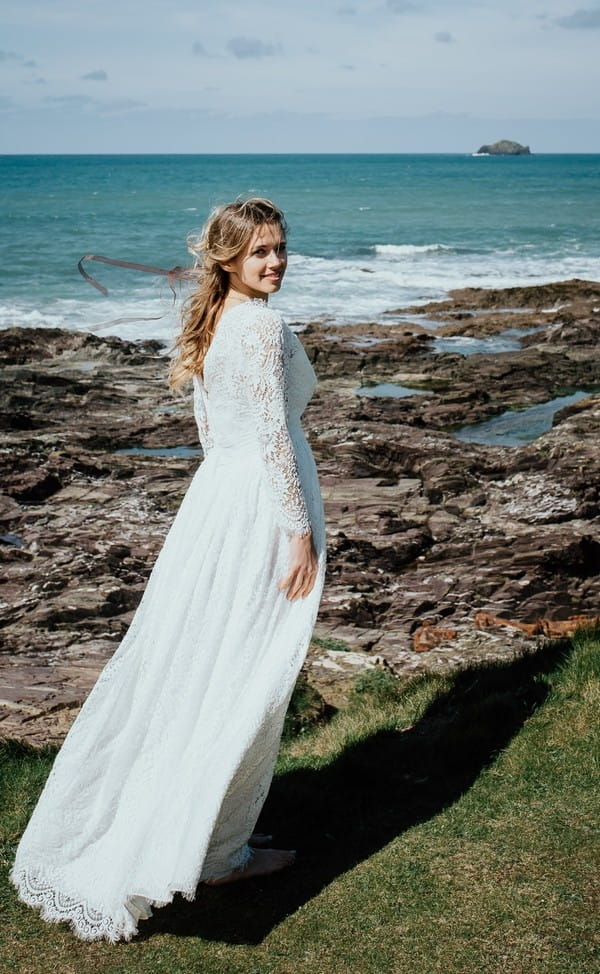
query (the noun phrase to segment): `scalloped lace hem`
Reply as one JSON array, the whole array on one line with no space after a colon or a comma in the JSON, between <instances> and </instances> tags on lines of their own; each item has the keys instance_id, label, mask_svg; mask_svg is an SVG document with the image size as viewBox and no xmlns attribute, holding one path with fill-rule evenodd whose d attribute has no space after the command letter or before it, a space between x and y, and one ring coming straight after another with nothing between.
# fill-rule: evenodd
<instances>
[{"instance_id":1,"label":"scalloped lace hem","mask_svg":"<svg viewBox=\"0 0 600 974\"><path fill-rule=\"evenodd\" d=\"M20 899L29 906L39 909L43 920L53 923L67 922L77 938L87 941L105 940L115 943L121 940L129 940L138 933L138 922L143 919L148 919L152 914L152 906L164 906L172 900L175 891L170 893L170 898L162 902L154 901L140 895L133 895L128 898L116 915L107 915L94 908L86 901L73 898L56 889L50 882L31 870L22 868L10 871L9 878L16 888ZM194 896L182 891L184 896L190 899Z\"/></svg>"},{"instance_id":2,"label":"scalloped lace hem","mask_svg":"<svg viewBox=\"0 0 600 974\"><path fill-rule=\"evenodd\" d=\"M113 943L124 940L129 941L137 934L139 921L152 917L152 907L160 908L172 902L174 895L178 892L189 901L194 901L196 890L168 888L168 898L160 900L138 894L130 895L115 915L107 915L94 908L85 900L80 900L63 893L37 869L20 867L10 870L9 878L17 890L20 899L28 905L39 910L41 918L50 923L67 922L77 938L87 941L106 940ZM205 862L208 869L202 872L202 881L208 878L222 878L234 869L243 868L252 856L252 849L245 843L229 861L227 865Z\"/></svg>"}]
</instances>

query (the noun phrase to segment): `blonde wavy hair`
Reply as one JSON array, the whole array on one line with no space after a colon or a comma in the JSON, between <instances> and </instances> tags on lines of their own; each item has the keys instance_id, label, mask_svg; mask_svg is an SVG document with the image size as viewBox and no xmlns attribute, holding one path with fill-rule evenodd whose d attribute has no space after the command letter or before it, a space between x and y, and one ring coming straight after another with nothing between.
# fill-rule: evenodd
<instances>
[{"instance_id":1,"label":"blonde wavy hair","mask_svg":"<svg viewBox=\"0 0 600 974\"><path fill-rule=\"evenodd\" d=\"M221 266L233 260L244 251L256 230L265 224L277 226L285 237L287 225L282 211L270 200L258 197L250 197L217 207L212 211L199 236L191 235L188 239L188 250L194 257L194 264L187 276L198 281L198 287L183 304L180 333L174 344L174 352L169 371L169 384L177 390L195 374L202 375L204 359L214 335L218 318L229 289L229 274Z\"/></svg>"}]
</instances>

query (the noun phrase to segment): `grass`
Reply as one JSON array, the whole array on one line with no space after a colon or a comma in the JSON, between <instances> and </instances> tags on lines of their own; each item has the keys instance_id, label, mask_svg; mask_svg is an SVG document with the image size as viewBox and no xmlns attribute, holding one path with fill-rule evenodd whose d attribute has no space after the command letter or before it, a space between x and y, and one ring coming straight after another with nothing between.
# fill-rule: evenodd
<instances>
[{"instance_id":1,"label":"grass","mask_svg":"<svg viewBox=\"0 0 600 974\"><path fill-rule=\"evenodd\" d=\"M139 937L127 944L81 943L64 927L45 924L16 898L6 876L16 842L52 762L52 752L37 754L14 743L4 745L2 769L0 912L1 973L188 974L518 974L596 974L600 969L594 897L598 895L598 763L597 718L600 701L600 630L579 633L572 641L549 643L513 663L472 667L450 677L419 677L403 685L368 673L347 704L331 720L286 741L260 827L300 851L297 865L285 874L218 889L200 888L194 904L179 898L141 925Z\"/></svg>"},{"instance_id":2,"label":"grass","mask_svg":"<svg viewBox=\"0 0 600 974\"><path fill-rule=\"evenodd\" d=\"M327 704L317 690L309 684L306 678L301 675L295 686L285 719L282 738L284 744L301 735L308 733L320 724L330 719L336 713L335 708Z\"/></svg>"},{"instance_id":3,"label":"grass","mask_svg":"<svg viewBox=\"0 0 600 974\"><path fill-rule=\"evenodd\" d=\"M330 637L319 637L313 636L311 642L325 650L343 652L347 652L350 650L350 646L344 641Z\"/></svg>"}]
</instances>

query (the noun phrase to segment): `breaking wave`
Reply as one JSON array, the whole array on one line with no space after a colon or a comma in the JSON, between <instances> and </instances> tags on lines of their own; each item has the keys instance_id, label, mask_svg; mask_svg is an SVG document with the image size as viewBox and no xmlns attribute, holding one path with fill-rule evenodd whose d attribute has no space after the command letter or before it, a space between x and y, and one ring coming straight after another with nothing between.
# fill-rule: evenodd
<instances>
[{"instance_id":1,"label":"breaking wave","mask_svg":"<svg viewBox=\"0 0 600 974\"><path fill-rule=\"evenodd\" d=\"M376 244L374 248L376 254L383 256L390 260L394 258L401 259L427 253L441 253L443 252L452 253L456 251L453 247L439 243L421 245L403 244L399 245L391 244Z\"/></svg>"}]
</instances>

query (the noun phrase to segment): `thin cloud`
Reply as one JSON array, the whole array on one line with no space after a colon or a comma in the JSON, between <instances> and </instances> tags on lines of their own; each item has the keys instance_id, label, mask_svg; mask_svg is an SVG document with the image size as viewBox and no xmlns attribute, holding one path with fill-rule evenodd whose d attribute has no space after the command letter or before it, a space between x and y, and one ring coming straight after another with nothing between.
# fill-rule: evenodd
<instances>
[{"instance_id":1,"label":"thin cloud","mask_svg":"<svg viewBox=\"0 0 600 974\"><path fill-rule=\"evenodd\" d=\"M21 64L25 67L33 68L38 66L33 59L27 59L22 55L13 51L0 50L0 62L16 62Z\"/></svg>"},{"instance_id":2,"label":"thin cloud","mask_svg":"<svg viewBox=\"0 0 600 974\"><path fill-rule=\"evenodd\" d=\"M44 103L57 109L65 108L78 109L85 109L100 115L116 115L147 108L147 103L137 100L125 98L108 101L101 101L91 96L79 94L64 94L66 95L54 96L48 95L43 98Z\"/></svg>"},{"instance_id":3,"label":"thin cloud","mask_svg":"<svg viewBox=\"0 0 600 974\"><path fill-rule=\"evenodd\" d=\"M196 56L204 57L208 56L208 52L202 43L198 41L195 41L192 46L192 53Z\"/></svg>"},{"instance_id":4,"label":"thin cloud","mask_svg":"<svg viewBox=\"0 0 600 974\"><path fill-rule=\"evenodd\" d=\"M434 34L434 38L438 43L442 43L449 44L454 42L453 36L447 31L439 31Z\"/></svg>"},{"instance_id":5,"label":"thin cloud","mask_svg":"<svg viewBox=\"0 0 600 974\"><path fill-rule=\"evenodd\" d=\"M113 101L97 104L98 113L112 115L130 111L146 107L147 103L131 99L118 99Z\"/></svg>"},{"instance_id":6,"label":"thin cloud","mask_svg":"<svg viewBox=\"0 0 600 974\"><path fill-rule=\"evenodd\" d=\"M89 72L81 76L81 80L92 81L108 81L108 76L106 71L100 69Z\"/></svg>"},{"instance_id":7,"label":"thin cloud","mask_svg":"<svg viewBox=\"0 0 600 974\"><path fill-rule=\"evenodd\" d=\"M274 56L280 52L280 46L268 42L264 42L259 39L243 37L233 37L227 44L227 48L237 59L260 59L265 57Z\"/></svg>"},{"instance_id":8,"label":"thin cloud","mask_svg":"<svg viewBox=\"0 0 600 974\"><path fill-rule=\"evenodd\" d=\"M556 19L555 23L559 26L568 29L578 29L587 30L600 29L600 7L588 10L580 9L569 15L561 18Z\"/></svg>"},{"instance_id":9,"label":"thin cloud","mask_svg":"<svg viewBox=\"0 0 600 974\"><path fill-rule=\"evenodd\" d=\"M45 103L57 105L65 105L80 106L89 105L94 103L94 99L89 96L77 94L70 94L72 95L52 96L45 96L44 101Z\"/></svg>"},{"instance_id":10,"label":"thin cloud","mask_svg":"<svg viewBox=\"0 0 600 974\"><path fill-rule=\"evenodd\" d=\"M394 13L401 13L412 12L417 9L416 5L408 0L386 0L386 5L388 9Z\"/></svg>"}]
</instances>

